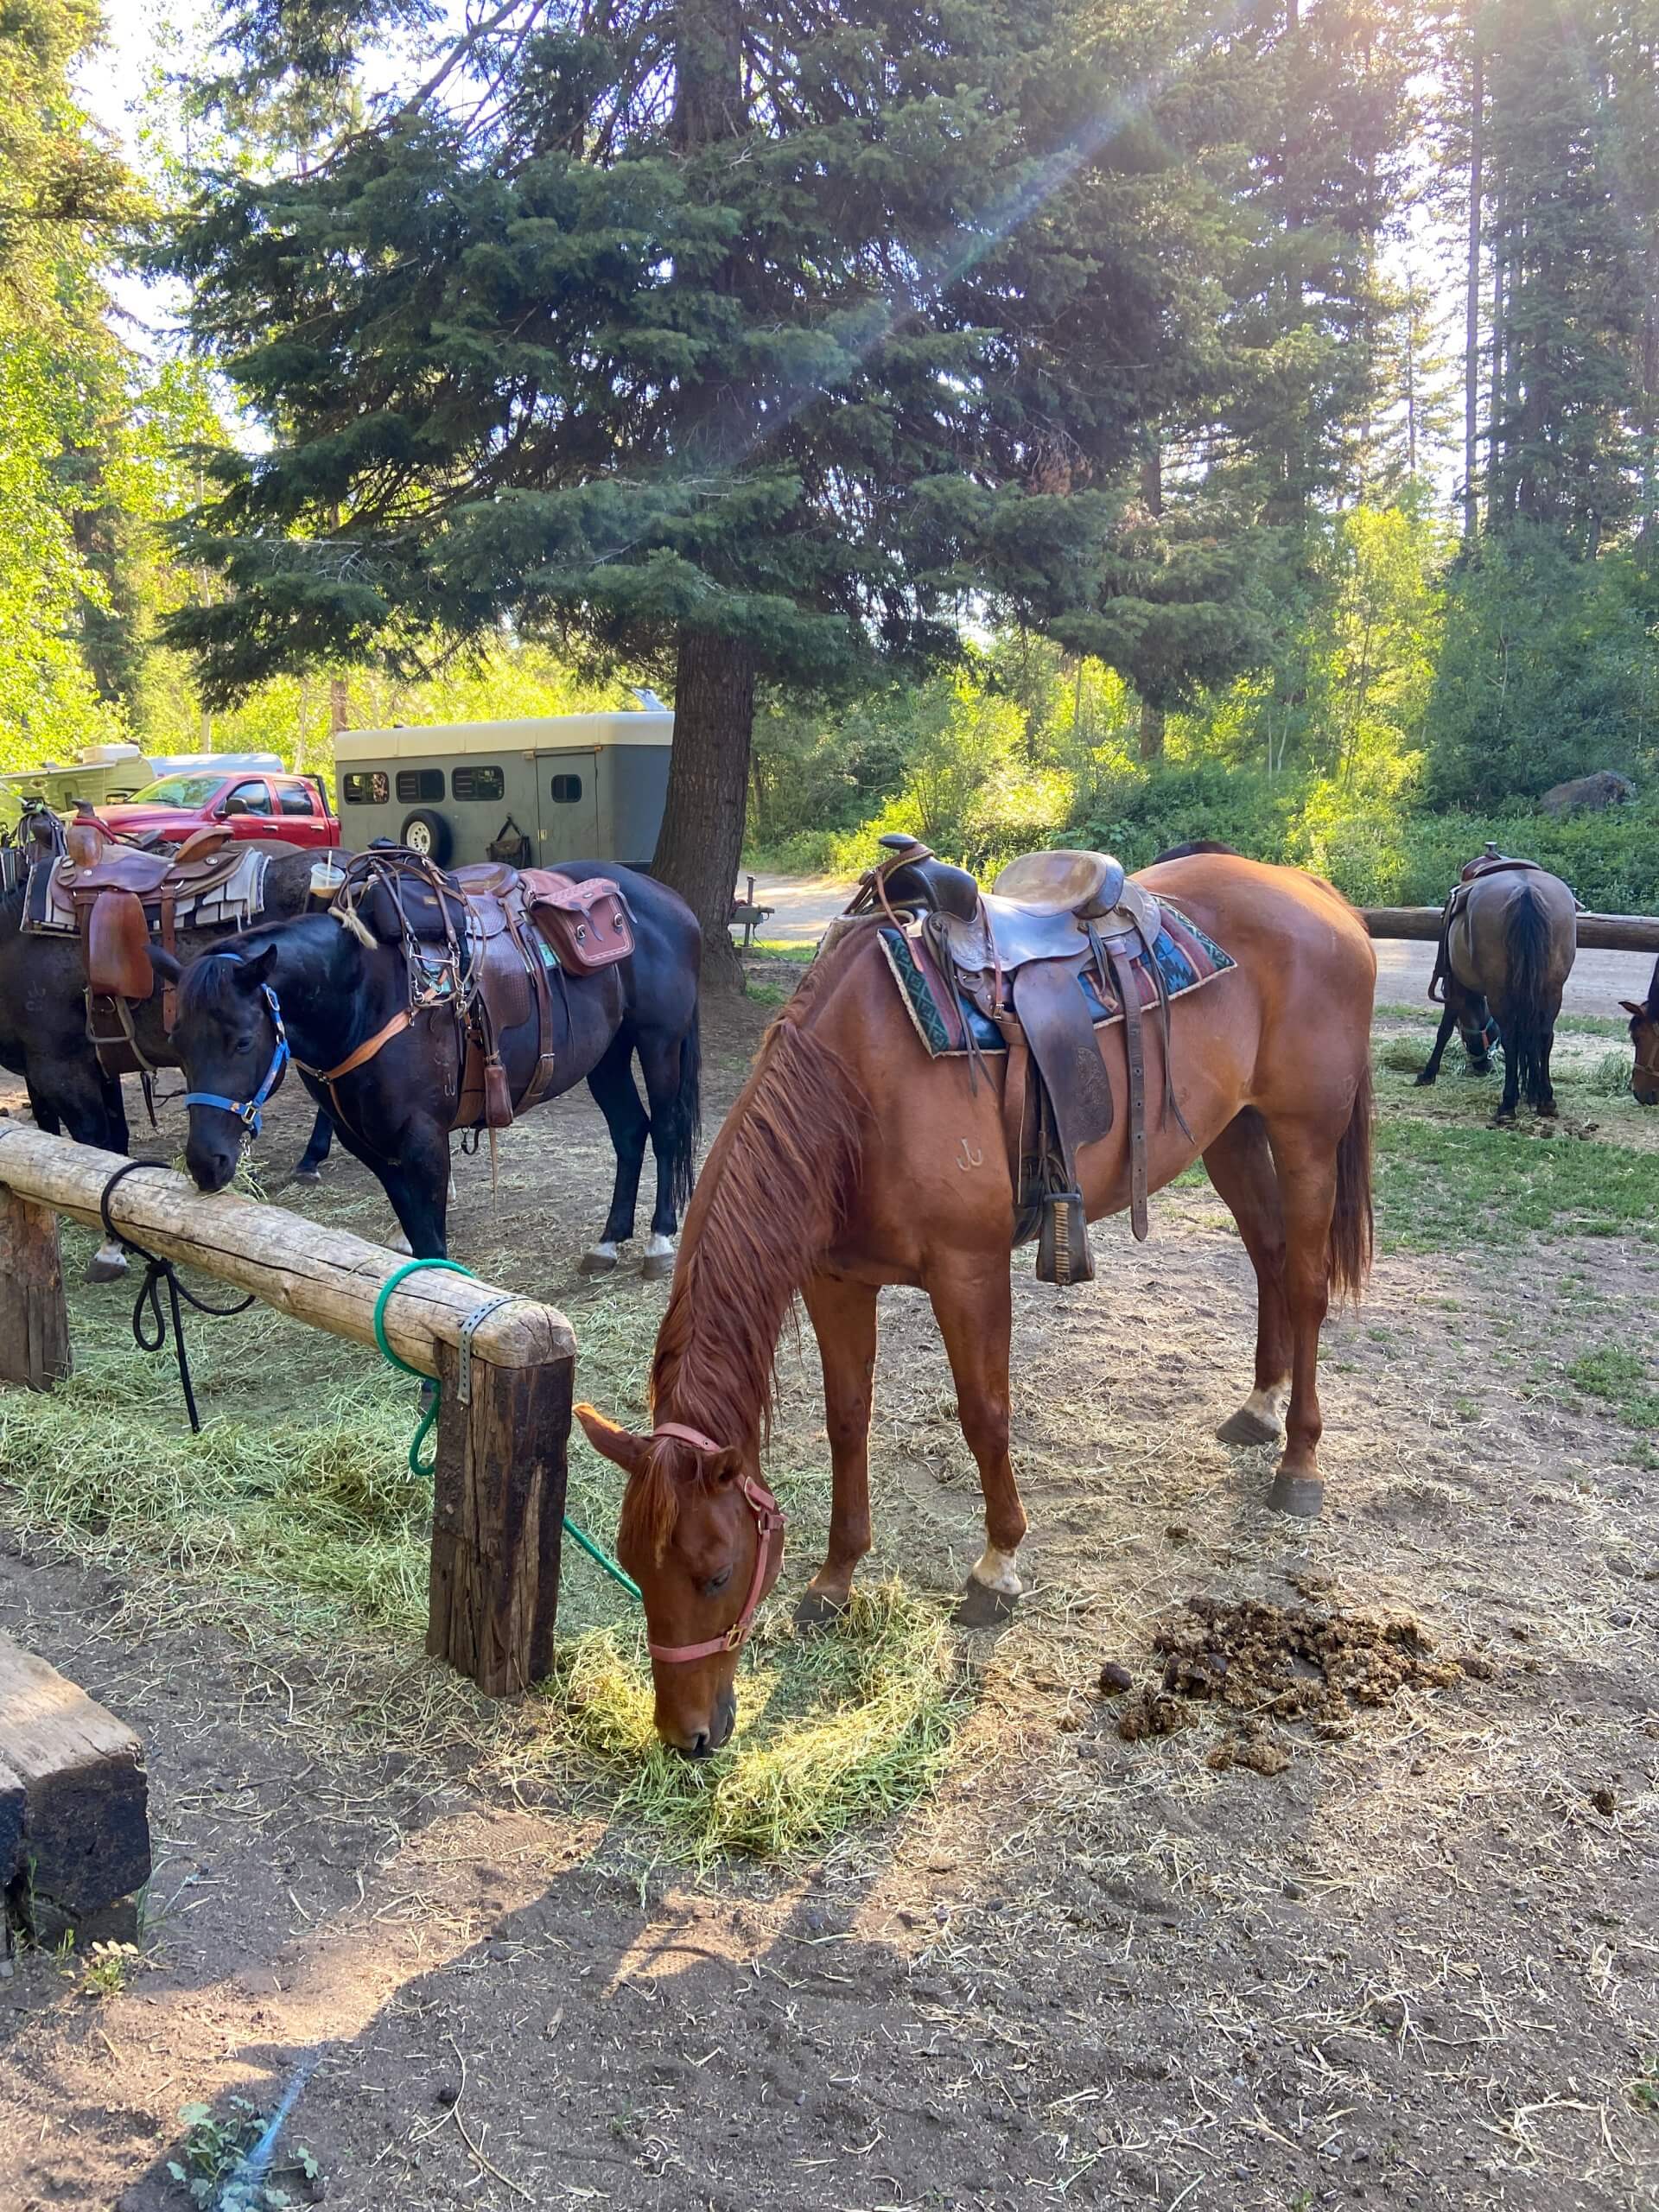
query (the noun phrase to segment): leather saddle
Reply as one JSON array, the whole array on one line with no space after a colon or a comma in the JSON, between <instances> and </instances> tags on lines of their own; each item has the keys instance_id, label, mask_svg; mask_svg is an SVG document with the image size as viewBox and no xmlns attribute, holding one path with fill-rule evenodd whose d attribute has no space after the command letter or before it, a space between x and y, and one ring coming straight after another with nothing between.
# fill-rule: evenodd
<instances>
[{"instance_id":1,"label":"leather saddle","mask_svg":"<svg viewBox=\"0 0 1659 2212\"><path fill-rule=\"evenodd\" d=\"M246 922L261 911L266 856L215 824L201 828L178 846L142 847L119 839L84 802L62 832L62 850L54 855L39 832L41 855L31 873L26 926L41 931L73 930L79 938L87 981L87 1033L107 1074L155 1072L137 1045L130 1008L151 998L156 985L150 944L156 935L169 951L176 950L176 928L216 901L225 909L211 917ZM166 995L165 1018L171 1026L170 986Z\"/></svg>"},{"instance_id":2,"label":"leather saddle","mask_svg":"<svg viewBox=\"0 0 1659 2212\"><path fill-rule=\"evenodd\" d=\"M555 1039L569 1027L555 1025L552 987L597 976L620 997L621 982L613 972L634 950L633 918L617 885L602 876L577 880L552 870L519 870L496 860L446 873L404 849L382 847L353 861L331 909L337 919L370 941L404 948L410 969L411 1012L449 1003L465 1033L463 1070L454 1127L505 1127L545 1096L556 1074ZM537 1060L529 1083L513 1096L501 1056L502 1035L531 1021L537 1023Z\"/></svg>"},{"instance_id":3,"label":"leather saddle","mask_svg":"<svg viewBox=\"0 0 1659 2212\"><path fill-rule=\"evenodd\" d=\"M1001 1030L1008 1048L1003 1099L1004 1130L1024 1234L1039 1234L1039 1276L1061 1283L1091 1278L1086 1217L1076 1172L1076 1152L1112 1130L1115 1103L1083 983L1092 982L1100 1004L1120 1004L1126 1027L1132 1224L1137 1239L1147 1234L1141 971L1152 976L1163 1024L1165 1109L1175 1108L1170 1073L1167 994L1154 950L1163 925L1157 900L1110 855L1084 851L1044 851L1010 861L987 894L968 872L939 861L920 842L893 835L881 840L890 856L867 877L850 912L908 910L943 975Z\"/></svg>"}]
</instances>

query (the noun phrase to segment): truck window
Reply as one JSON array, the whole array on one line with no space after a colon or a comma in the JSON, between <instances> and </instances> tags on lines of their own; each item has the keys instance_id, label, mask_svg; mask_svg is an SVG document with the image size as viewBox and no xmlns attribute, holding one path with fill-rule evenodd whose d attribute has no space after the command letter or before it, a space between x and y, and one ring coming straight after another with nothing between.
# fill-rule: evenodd
<instances>
[{"instance_id":1,"label":"truck window","mask_svg":"<svg viewBox=\"0 0 1659 2212\"><path fill-rule=\"evenodd\" d=\"M385 772L348 772L343 776L341 787L344 802L348 804L385 804L390 802L391 788L389 776Z\"/></svg>"},{"instance_id":2,"label":"truck window","mask_svg":"<svg viewBox=\"0 0 1659 2212\"><path fill-rule=\"evenodd\" d=\"M316 810L311 789L305 785L278 786L279 811L285 816L313 817Z\"/></svg>"},{"instance_id":3,"label":"truck window","mask_svg":"<svg viewBox=\"0 0 1659 2212\"><path fill-rule=\"evenodd\" d=\"M566 804L580 803L582 794L582 779L577 774L564 773L556 775L551 779L550 797L556 804Z\"/></svg>"},{"instance_id":4,"label":"truck window","mask_svg":"<svg viewBox=\"0 0 1659 2212\"><path fill-rule=\"evenodd\" d=\"M451 797L457 801L499 801L505 794L505 772L499 766L461 766L452 771L450 779Z\"/></svg>"},{"instance_id":5,"label":"truck window","mask_svg":"<svg viewBox=\"0 0 1659 2212\"><path fill-rule=\"evenodd\" d=\"M444 776L442 769L413 769L397 771L395 785L397 799L403 804L441 802L444 796Z\"/></svg>"},{"instance_id":6,"label":"truck window","mask_svg":"<svg viewBox=\"0 0 1659 2212\"><path fill-rule=\"evenodd\" d=\"M270 791L263 779L251 779L232 785L225 802L227 810L269 816L272 811Z\"/></svg>"}]
</instances>

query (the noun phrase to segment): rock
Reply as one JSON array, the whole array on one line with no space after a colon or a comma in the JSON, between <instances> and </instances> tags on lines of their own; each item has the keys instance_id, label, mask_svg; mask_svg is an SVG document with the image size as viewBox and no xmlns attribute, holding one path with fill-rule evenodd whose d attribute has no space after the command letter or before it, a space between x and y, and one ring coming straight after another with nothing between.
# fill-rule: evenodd
<instances>
[{"instance_id":1,"label":"rock","mask_svg":"<svg viewBox=\"0 0 1659 2212\"><path fill-rule=\"evenodd\" d=\"M1134 1678L1130 1669L1120 1662L1108 1662L1101 1667L1097 1685L1103 1694L1115 1696L1128 1691L1133 1686Z\"/></svg>"},{"instance_id":2,"label":"rock","mask_svg":"<svg viewBox=\"0 0 1659 2212\"><path fill-rule=\"evenodd\" d=\"M1636 797L1636 787L1628 779L1605 769L1559 785L1546 791L1538 801L1541 810L1555 817L1578 810L1599 810L1614 804L1628 803Z\"/></svg>"},{"instance_id":3,"label":"rock","mask_svg":"<svg viewBox=\"0 0 1659 2212\"><path fill-rule=\"evenodd\" d=\"M1605 1817L1612 1818L1617 1811L1617 1800L1615 1793L1611 1788L1606 1785L1600 1785L1590 1792L1590 1801L1593 1808Z\"/></svg>"}]
</instances>

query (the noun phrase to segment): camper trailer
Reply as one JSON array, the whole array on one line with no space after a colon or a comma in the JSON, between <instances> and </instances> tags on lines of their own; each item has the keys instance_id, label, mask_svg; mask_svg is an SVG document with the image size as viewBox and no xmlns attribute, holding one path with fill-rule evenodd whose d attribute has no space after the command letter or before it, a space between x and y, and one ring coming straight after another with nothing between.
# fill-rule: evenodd
<instances>
[{"instance_id":1,"label":"camper trailer","mask_svg":"<svg viewBox=\"0 0 1659 2212\"><path fill-rule=\"evenodd\" d=\"M499 859L516 867L547 866L580 856L646 867L653 854L665 798L673 721L671 711L654 708L549 717L345 732L335 739L336 797L344 846L360 852L378 838L404 845L448 868Z\"/></svg>"}]
</instances>

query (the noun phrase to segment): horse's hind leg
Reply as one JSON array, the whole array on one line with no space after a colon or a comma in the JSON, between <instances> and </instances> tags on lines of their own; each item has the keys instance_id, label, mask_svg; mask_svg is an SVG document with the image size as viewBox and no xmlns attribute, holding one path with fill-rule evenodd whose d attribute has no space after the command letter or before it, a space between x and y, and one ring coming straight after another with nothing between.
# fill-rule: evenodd
<instances>
[{"instance_id":1,"label":"horse's hind leg","mask_svg":"<svg viewBox=\"0 0 1659 2212\"><path fill-rule=\"evenodd\" d=\"M635 1084L632 1067L633 1044L629 1032L620 1032L587 1078L589 1090L604 1116L615 1154L616 1167L612 1199L601 1239L582 1259L579 1271L586 1275L608 1273L617 1266L619 1245L632 1236L639 1186L651 1123Z\"/></svg>"},{"instance_id":2,"label":"horse's hind leg","mask_svg":"<svg viewBox=\"0 0 1659 2212\"><path fill-rule=\"evenodd\" d=\"M1428 1059L1414 1080L1418 1087L1432 1086L1437 1080L1446 1050L1457 1027L1455 1014L1449 1002L1443 1011L1434 1044Z\"/></svg>"},{"instance_id":3,"label":"horse's hind leg","mask_svg":"<svg viewBox=\"0 0 1659 2212\"><path fill-rule=\"evenodd\" d=\"M1262 1119L1254 1109L1245 1109L1203 1155L1205 1166L1216 1190L1233 1214L1256 1275L1258 1313L1253 1389L1240 1408L1216 1432L1220 1441L1232 1445L1263 1445L1279 1440L1281 1405L1291 1376L1290 1331L1284 1278L1286 1237L1277 1175Z\"/></svg>"},{"instance_id":4,"label":"horse's hind leg","mask_svg":"<svg viewBox=\"0 0 1659 2212\"><path fill-rule=\"evenodd\" d=\"M1009 1456L1009 1360L1012 1294L1006 1251L986 1262L949 1265L926 1276L926 1288L944 1342L956 1387L959 1421L978 1466L985 1503L986 1548L969 1572L957 1618L964 1626L987 1626L1011 1613L1022 1587L1015 1564L1016 1552L1028 1528Z\"/></svg>"},{"instance_id":5,"label":"horse's hind leg","mask_svg":"<svg viewBox=\"0 0 1659 2212\"><path fill-rule=\"evenodd\" d=\"M317 1113L311 1135L304 1152L294 1172L293 1180L300 1185L315 1184L321 1180L321 1166L329 1155L334 1131L332 1118L326 1109L320 1109Z\"/></svg>"},{"instance_id":6,"label":"horse's hind leg","mask_svg":"<svg viewBox=\"0 0 1659 2212\"><path fill-rule=\"evenodd\" d=\"M823 1376L827 1432L831 1458L833 1495L826 1558L796 1609L796 1623L804 1627L817 1626L846 1609L856 1567L871 1545L868 1471L868 1438L877 1339L876 1288L844 1278L823 1274L810 1278L802 1294L819 1346Z\"/></svg>"},{"instance_id":7,"label":"horse's hind leg","mask_svg":"<svg viewBox=\"0 0 1659 2212\"><path fill-rule=\"evenodd\" d=\"M1328 1127L1300 1120L1269 1122L1268 1135L1277 1173L1285 1229L1285 1287L1291 1347L1291 1393L1286 1416L1286 1443L1267 1502L1271 1509L1312 1518L1321 1510L1323 1487L1318 1467L1318 1447L1323 1427L1316 1381L1320 1333L1328 1308L1332 1229L1338 1182L1338 1148Z\"/></svg>"}]
</instances>

